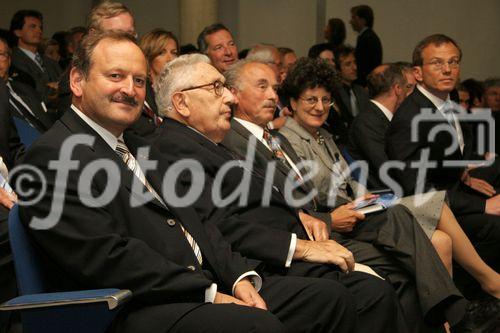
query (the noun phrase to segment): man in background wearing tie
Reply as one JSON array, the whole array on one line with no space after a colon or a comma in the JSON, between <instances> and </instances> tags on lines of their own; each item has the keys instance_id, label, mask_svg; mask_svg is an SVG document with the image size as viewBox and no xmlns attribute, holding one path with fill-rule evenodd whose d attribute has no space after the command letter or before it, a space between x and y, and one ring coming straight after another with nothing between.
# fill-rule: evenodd
<instances>
[{"instance_id":1,"label":"man in background wearing tie","mask_svg":"<svg viewBox=\"0 0 500 333\"><path fill-rule=\"evenodd\" d=\"M42 133L52 126L53 122L53 119L47 111L46 105L40 98L37 92L30 86L9 77L9 70L11 63L11 51L8 46L7 41L0 37L0 78L5 82L8 89L8 108L9 106L11 116L17 117L24 120L39 132Z\"/></svg>"},{"instance_id":2,"label":"man in background wearing tie","mask_svg":"<svg viewBox=\"0 0 500 333\"><path fill-rule=\"evenodd\" d=\"M12 51L12 64L15 68L28 74L32 77L36 84L35 88L43 102L47 103L50 106L49 102L55 99L58 85L57 82L62 72L57 62L39 53L38 48L42 42L43 32L43 17L40 12L33 10L20 10L14 14L11 21L10 30L18 39L17 47Z\"/></svg>"},{"instance_id":3,"label":"man in background wearing tie","mask_svg":"<svg viewBox=\"0 0 500 333\"><path fill-rule=\"evenodd\" d=\"M357 69L357 60L355 56L355 52L353 48L349 46L340 46L335 52L335 60L336 66L340 74L342 82L342 86L338 90L340 100L336 101L339 106L342 120L348 128L349 127L354 117L368 108L369 104L369 99L368 94L363 87L354 82L358 78ZM330 119L329 123L336 125Z\"/></svg>"}]
</instances>

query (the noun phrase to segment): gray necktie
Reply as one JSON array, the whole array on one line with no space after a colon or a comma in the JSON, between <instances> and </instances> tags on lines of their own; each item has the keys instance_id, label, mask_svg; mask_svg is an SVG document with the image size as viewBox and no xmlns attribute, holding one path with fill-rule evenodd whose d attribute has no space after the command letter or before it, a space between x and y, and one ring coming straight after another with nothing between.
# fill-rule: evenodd
<instances>
[{"instance_id":1,"label":"gray necktie","mask_svg":"<svg viewBox=\"0 0 500 333\"><path fill-rule=\"evenodd\" d=\"M43 60L40 54L38 53L36 53L35 56L35 60L39 66L42 70L43 71L45 71Z\"/></svg>"},{"instance_id":2,"label":"gray necktie","mask_svg":"<svg viewBox=\"0 0 500 333\"><path fill-rule=\"evenodd\" d=\"M454 107L453 103L449 102L446 102L444 106L443 112L447 120L451 126L455 129L457 136L457 138L461 152L463 153L464 145L465 145L462 131L459 123L458 120L455 115L455 112L459 113L458 112Z\"/></svg>"},{"instance_id":3,"label":"gray necktie","mask_svg":"<svg viewBox=\"0 0 500 333\"><path fill-rule=\"evenodd\" d=\"M353 117L357 116L359 112L357 104L357 99L352 88L349 89L350 97L350 102L351 110Z\"/></svg>"}]
</instances>

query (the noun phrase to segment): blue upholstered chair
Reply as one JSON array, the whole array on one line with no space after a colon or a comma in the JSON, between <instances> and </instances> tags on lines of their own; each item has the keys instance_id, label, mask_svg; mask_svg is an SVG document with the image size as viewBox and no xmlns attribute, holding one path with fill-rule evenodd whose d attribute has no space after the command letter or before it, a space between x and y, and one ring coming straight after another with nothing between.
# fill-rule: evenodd
<instances>
[{"instance_id":1,"label":"blue upholstered chair","mask_svg":"<svg viewBox=\"0 0 500 333\"><path fill-rule=\"evenodd\" d=\"M15 116L12 117L12 118L16 127L19 137L21 141L27 149L38 137L42 134L38 131L38 130L33 127L27 122L25 120Z\"/></svg>"},{"instance_id":2,"label":"blue upholstered chair","mask_svg":"<svg viewBox=\"0 0 500 333\"><path fill-rule=\"evenodd\" d=\"M69 332L73 333L82 332L90 333L105 332L113 320L123 304L131 295L130 290L108 289L62 292L56 292L51 288L37 251L30 242L26 229L20 222L17 205L11 211L9 217L9 235L19 291L19 296L0 305L0 311L8 311L17 310L21 311L21 317L24 333L48 333Z\"/></svg>"}]
</instances>

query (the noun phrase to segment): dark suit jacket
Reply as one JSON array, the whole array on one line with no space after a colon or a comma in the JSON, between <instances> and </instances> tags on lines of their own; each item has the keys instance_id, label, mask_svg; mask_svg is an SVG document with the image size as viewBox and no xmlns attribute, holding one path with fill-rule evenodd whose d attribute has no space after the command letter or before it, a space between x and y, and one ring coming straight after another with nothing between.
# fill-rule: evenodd
<instances>
[{"instance_id":1,"label":"dark suit jacket","mask_svg":"<svg viewBox=\"0 0 500 333\"><path fill-rule=\"evenodd\" d=\"M233 161L233 156L223 147L214 143L199 133L172 119L166 118L155 133L154 143L163 154L165 159L170 163L184 159L193 159L201 163L205 172L205 183L196 186L203 186L203 193L192 205L203 218L208 219L215 223L234 248L248 258L256 259L274 265L284 267L290 245L291 233L296 233L299 238L307 238L295 210L287 205L280 192L270 184L265 184L264 175L257 170L250 171L251 167L241 168L239 161ZM212 196L212 189L216 183L215 178L220 169L228 162L235 164L224 176L220 186L215 187L216 191L220 189L221 198L226 198L239 188L241 182L245 183L245 173L249 171L248 186L243 189L243 195L248 195L247 201L243 205L239 203L239 197L229 201L222 205L215 202ZM264 192L269 193L270 204L266 206L261 204ZM185 182L192 183L191 176Z\"/></svg>"},{"instance_id":2,"label":"dark suit jacket","mask_svg":"<svg viewBox=\"0 0 500 333\"><path fill-rule=\"evenodd\" d=\"M0 155L9 169L13 168L15 163L24 152L24 148L17 135L15 127L11 120L8 108L8 97L7 88L2 80L0 80ZM0 294L0 302L6 301L16 296L17 291L14 271L9 241L7 223L9 211L6 207L0 205ZM3 324L0 317L0 326Z\"/></svg>"},{"instance_id":3,"label":"dark suit jacket","mask_svg":"<svg viewBox=\"0 0 500 333\"><path fill-rule=\"evenodd\" d=\"M365 89L361 86L355 83L350 86L356 97L358 111L361 112L368 108L370 103L368 94ZM340 107L341 112L344 118L348 120L349 126L354 118L354 117L350 102L350 96L347 90L343 87L342 89L339 89L339 94L341 98L342 102L340 105L345 107L344 109Z\"/></svg>"},{"instance_id":4,"label":"dark suit jacket","mask_svg":"<svg viewBox=\"0 0 500 333\"><path fill-rule=\"evenodd\" d=\"M25 120L42 134L44 132L51 127L54 121L50 114L43 109L41 100L37 93L29 86L20 82L10 81L10 84L14 92L21 98L31 111L28 110L11 95L10 98L11 102L9 105L12 115ZM11 104L13 103L17 106L15 107Z\"/></svg>"},{"instance_id":5,"label":"dark suit jacket","mask_svg":"<svg viewBox=\"0 0 500 333\"><path fill-rule=\"evenodd\" d=\"M84 134L96 140L91 146L80 144L75 147L71 157L79 162L77 167L69 171L67 186L63 190L64 200L61 219L49 230L28 228L29 233L45 258L45 263L56 290L107 288L112 287L130 289L133 293L133 298L126 306L125 313L135 317L135 326L149 332L167 331L185 313L204 302L205 290L214 280L218 285L218 290L229 293L235 280L243 273L250 270L246 262L239 254L233 253L216 228L210 224L203 225L195 211L189 207L177 208L170 205L168 210L156 200L136 207L131 206L130 200L139 195L132 190L133 174L114 151L80 118L71 109L29 149L24 162L39 168L45 176L48 187L40 202L33 205L20 207L21 221L28 226L33 217L45 218L51 210L57 173L48 168L49 160L59 160L60 149L65 140L75 134ZM115 165L117 171L109 175L101 170L91 179L86 180L88 186L82 196L98 198L107 186L117 185L116 196L102 207L92 208L85 205L77 194L77 184L84 168L99 159L105 159ZM193 251L183 235L179 221L185 227L198 243L203 255L203 267L199 265ZM141 138L131 134L125 134L124 139L132 154L136 155L137 148L148 145ZM161 177L156 172L147 172L146 177L153 188L161 194ZM40 188L40 182L34 182L27 185L36 190ZM149 156L153 160L158 157L158 152L152 149ZM168 307L168 311L157 312L162 305ZM183 188L171 189L182 192ZM173 224L168 218L176 219Z\"/></svg>"},{"instance_id":6,"label":"dark suit jacket","mask_svg":"<svg viewBox=\"0 0 500 333\"><path fill-rule=\"evenodd\" d=\"M355 160L363 160L367 162L369 167L369 171L368 188L373 189L387 187L379 180L379 170L383 163L389 160L385 150L386 131L389 128L390 122L380 108L370 101L368 109L360 113L354 120L351 126L349 134L349 140L348 151Z\"/></svg>"},{"instance_id":7,"label":"dark suit jacket","mask_svg":"<svg viewBox=\"0 0 500 333\"><path fill-rule=\"evenodd\" d=\"M355 55L357 63L358 71L358 78L357 82L363 86L367 85L366 84L366 77L375 67L379 66L382 62L383 54L381 41L375 32L370 27L358 36L355 51Z\"/></svg>"},{"instance_id":8,"label":"dark suit jacket","mask_svg":"<svg viewBox=\"0 0 500 333\"><path fill-rule=\"evenodd\" d=\"M0 155L9 169L13 168L24 154L25 151L24 146L21 142L14 124L11 118L9 107L8 90L4 82L0 79Z\"/></svg>"},{"instance_id":9,"label":"dark suit jacket","mask_svg":"<svg viewBox=\"0 0 500 333\"><path fill-rule=\"evenodd\" d=\"M231 122L231 129L222 141L222 145L237 155L242 159L246 156L250 138L254 136L242 125L237 121L233 119ZM254 165L255 169L265 175L269 162L275 161L273 154L267 147L258 140L256 140ZM285 194L285 187L289 180L288 176L292 171L288 166L278 161L277 161L273 179L274 184L281 192ZM290 158L295 165L299 164L301 160L297 155L293 148L286 138L277 131L271 131L272 135L278 138L281 148ZM322 213L330 209L325 207L321 207L315 199L308 202L308 204L298 207L307 210L310 214L322 219L329 222L329 216ZM313 184L310 180L306 179L303 183L293 191L294 198L302 198L308 195L314 188Z\"/></svg>"},{"instance_id":10,"label":"dark suit jacket","mask_svg":"<svg viewBox=\"0 0 500 333\"><path fill-rule=\"evenodd\" d=\"M436 167L428 169L427 175L424 186L426 190L433 186L439 190L446 190L450 201L450 206L456 215L476 213L484 213L485 203L485 198L471 191L461 183L461 178L464 168L460 167L443 167L443 162L453 160L459 161L473 157L473 148L470 130L466 123L461 122L465 145L463 154L458 148L448 154L444 151L457 139L445 131L440 131L433 140L428 139L430 132L438 125L451 126L427 97L426 97L416 88L413 93L403 102L396 112L387 132L386 150L390 159L399 160L405 162L405 168L401 171L395 171L394 174L407 195L414 193L416 188L417 169L409 166L412 161L418 161L425 150L429 150L429 160L437 162ZM421 113L421 108L432 108L432 114L436 114L440 117L440 121L432 121L420 122L418 126L418 138L416 142L411 141L411 125L413 118Z\"/></svg>"},{"instance_id":11,"label":"dark suit jacket","mask_svg":"<svg viewBox=\"0 0 500 333\"><path fill-rule=\"evenodd\" d=\"M48 103L49 89L46 83L53 82L58 82L62 71L57 63L48 57L42 56L45 71L42 71L38 65L26 55L23 51L18 48L14 48L12 51L12 66L22 71L31 75L35 82L36 86L36 90L42 100L46 103Z\"/></svg>"},{"instance_id":12,"label":"dark suit jacket","mask_svg":"<svg viewBox=\"0 0 500 333\"><path fill-rule=\"evenodd\" d=\"M157 127L154 122L154 119L147 114L143 111L140 116L138 120L127 129L127 131L131 131L144 138L148 138L152 136L154 132ZM145 100L153 111L155 115L158 115L158 111L155 99L155 95L154 91L152 87L152 83L148 80L146 84L146 96Z\"/></svg>"},{"instance_id":13,"label":"dark suit jacket","mask_svg":"<svg viewBox=\"0 0 500 333\"><path fill-rule=\"evenodd\" d=\"M332 108L325 123L325 127L334 137L336 144L340 147L348 143L348 132L354 118L352 110L351 111L350 96L344 85L340 85L335 91L332 96L340 112L337 112ZM354 83L351 87L356 97L358 111L361 112L365 110L369 107L369 98L367 93L364 88Z\"/></svg>"}]
</instances>

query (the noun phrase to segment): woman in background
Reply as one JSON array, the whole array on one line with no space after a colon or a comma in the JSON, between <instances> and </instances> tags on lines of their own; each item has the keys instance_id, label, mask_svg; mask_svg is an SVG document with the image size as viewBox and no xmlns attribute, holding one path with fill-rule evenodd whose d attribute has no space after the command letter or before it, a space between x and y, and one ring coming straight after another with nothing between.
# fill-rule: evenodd
<instances>
[{"instance_id":1,"label":"woman in background","mask_svg":"<svg viewBox=\"0 0 500 333\"><path fill-rule=\"evenodd\" d=\"M156 78L161 72L165 64L176 58L179 54L179 46L177 38L172 32L157 28L147 33L140 39L140 46L144 53L149 63L149 77L152 83L154 84Z\"/></svg>"}]
</instances>

